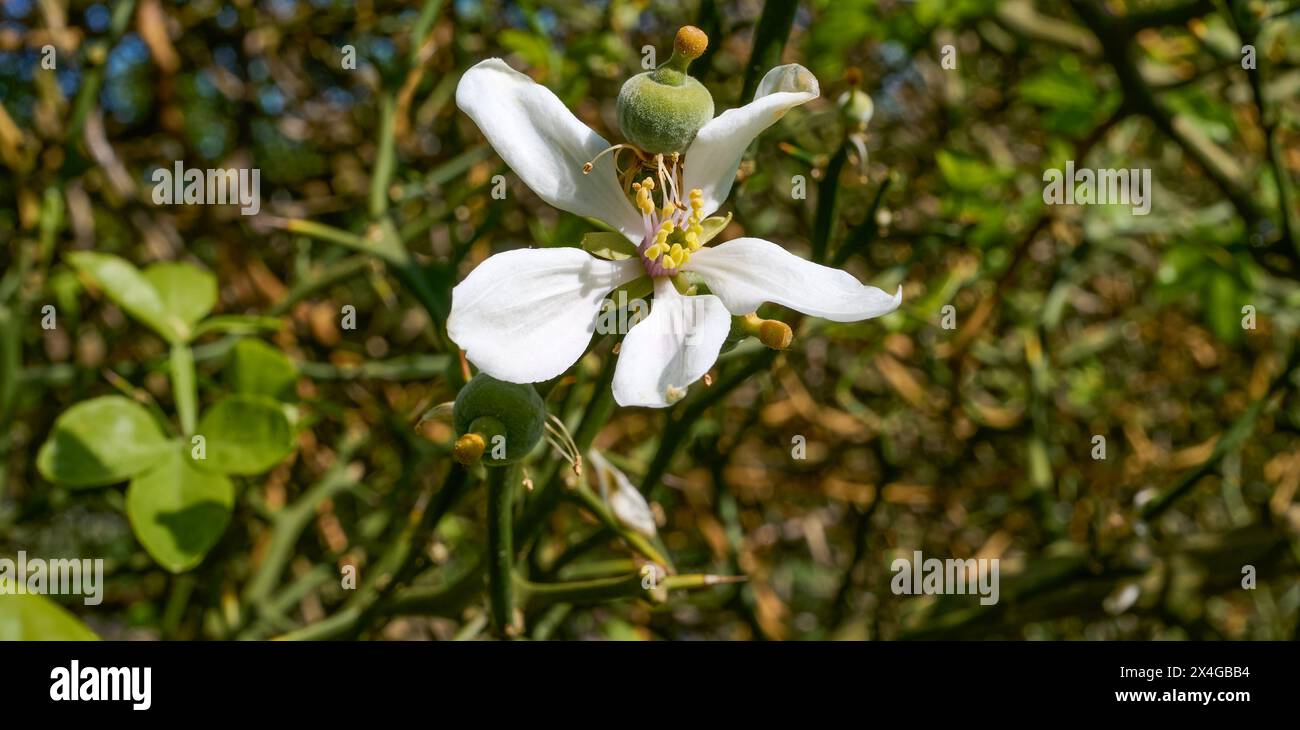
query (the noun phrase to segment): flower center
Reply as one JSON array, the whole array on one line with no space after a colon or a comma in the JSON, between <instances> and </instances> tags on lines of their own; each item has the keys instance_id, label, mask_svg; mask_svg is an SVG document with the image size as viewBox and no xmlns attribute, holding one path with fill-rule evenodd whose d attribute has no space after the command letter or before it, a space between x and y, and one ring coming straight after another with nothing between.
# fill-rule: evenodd
<instances>
[{"instance_id":1,"label":"flower center","mask_svg":"<svg viewBox=\"0 0 1300 730\"><path fill-rule=\"evenodd\" d=\"M680 153L650 155L632 145L621 144L608 148L584 165L583 174L589 173L598 159L605 154L613 153L618 174L624 190L634 201L643 218L643 236L638 248L646 273L653 278L675 275L703 245L703 194L700 188L691 189L683 199L684 184L682 180L683 162ZM619 153L630 149L636 160L628 169L621 169L618 164ZM638 182L637 176L645 174Z\"/></svg>"},{"instance_id":2,"label":"flower center","mask_svg":"<svg viewBox=\"0 0 1300 730\"><path fill-rule=\"evenodd\" d=\"M682 197L681 166L679 156L674 154L666 166L663 155L655 155L658 170L659 188L658 204L655 198L656 184L654 178L648 176L630 186L643 219L644 235L639 248L647 273L653 277L674 275L689 261L691 254L701 249L703 232L702 221L703 195L699 188L689 191L685 202Z\"/></svg>"}]
</instances>

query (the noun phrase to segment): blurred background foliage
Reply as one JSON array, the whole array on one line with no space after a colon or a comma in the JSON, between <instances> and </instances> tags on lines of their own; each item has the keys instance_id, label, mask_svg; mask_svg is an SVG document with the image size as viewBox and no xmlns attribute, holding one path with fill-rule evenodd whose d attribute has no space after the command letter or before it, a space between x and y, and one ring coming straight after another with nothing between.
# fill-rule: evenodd
<instances>
[{"instance_id":1,"label":"blurred background foliage","mask_svg":"<svg viewBox=\"0 0 1300 730\"><path fill-rule=\"evenodd\" d=\"M665 54L678 25L696 23L713 41L694 71L723 109L739 105L767 66L798 61L820 79L823 98L789 114L750 149L728 207L736 217L722 237L762 236L905 295L900 313L858 324L800 321L793 349L778 354L746 342L719 361L712 381L669 412L609 407L605 339L568 375L541 387L551 410L626 472L654 504L662 544L680 572L746 576L746 582L653 600L543 600L527 606L527 635L538 638L896 639L921 637L1295 639L1300 618L1300 410L1293 345L1300 319L1296 178L1300 171L1300 11L1296 2L1199 0L918 0L491 2L2 0L0 29L0 553L106 558L109 577L102 606L61 601L101 636L119 638L331 637L468 638L484 633L482 486L453 495L447 423L420 415L455 396L465 372L442 332L452 286L491 252L522 246L576 245L591 224L546 206L515 179L452 100L460 72L485 57L501 56L551 89L605 138L618 140L613 100L649 44ZM234 519L200 567L174 576L153 563L131 535L120 489L72 491L43 482L33 462L57 415L77 401L118 391L172 409L164 343L84 286L64 257L89 248L136 262L188 261L212 270L221 282L217 314L279 315L286 324L269 339L300 366L298 451L264 477L239 480ZM581 579L634 572L637 556L562 484L566 469L540 451L531 467L519 561L532 579ZM154 206L150 174L181 159L189 167L259 167L263 211L243 218L235 206ZM894 596L889 563L916 550L931 558L1000 558L1001 603L983 608L973 596ZM1152 169L1152 214L1134 217L1127 206L1044 206L1042 172L1070 159L1079 167ZM211 334L195 344L200 384L215 383L235 337ZM876 113L862 132L835 102L855 85L872 96ZM495 174L508 176L508 203L487 194ZM339 586L343 566L359 568L359 591ZM39 326L45 304L57 307L58 328ZM357 329L340 329L343 306L355 306ZM807 200L791 196L794 175L809 180ZM1243 71L1241 47L1253 45L1257 69ZM57 69L40 67L45 45L57 48ZM1258 586L1242 589L1243 565L1255 566ZM791 458L794 437L806 438L806 459ZM344 68L343 46L356 48L356 70ZM952 45L957 67L943 68L943 46Z\"/></svg>"}]
</instances>

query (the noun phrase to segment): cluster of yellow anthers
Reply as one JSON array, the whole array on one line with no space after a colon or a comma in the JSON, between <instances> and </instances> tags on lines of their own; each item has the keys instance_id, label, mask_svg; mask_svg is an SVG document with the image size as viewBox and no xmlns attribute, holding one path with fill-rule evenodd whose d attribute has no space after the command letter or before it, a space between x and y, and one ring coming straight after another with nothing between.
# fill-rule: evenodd
<instances>
[{"instance_id":1,"label":"cluster of yellow anthers","mask_svg":"<svg viewBox=\"0 0 1300 730\"><path fill-rule=\"evenodd\" d=\"M689 261L690 254L701 249L703 196L702 189L696 188L689 192L691 214L679 230L674 215L680 203L667 198L658 217L661 222L654 235L654 242L645 251L646 258L651 262L663 257L661 264L664 268L676 270ZM633 183L632 187L636 194L636 205L645 216L652 216L656 212L652 195L655 187L653 179L646 177L641 183Z\"/></svg>"}]
</instances>

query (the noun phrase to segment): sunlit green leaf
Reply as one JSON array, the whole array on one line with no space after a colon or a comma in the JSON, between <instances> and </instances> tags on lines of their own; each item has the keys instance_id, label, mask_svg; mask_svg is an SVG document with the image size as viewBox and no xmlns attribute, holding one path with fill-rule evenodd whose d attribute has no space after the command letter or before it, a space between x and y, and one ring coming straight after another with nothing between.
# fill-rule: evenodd
<instances>
[{"instance_id":1,"label":"sunlit green leaf","mask_svg":"<svg viewBox=\"0 0 1300 730\"><path fill-rule=\"evenodd\" d=\"M291 452L293 445L293 436L290 422L277 402L264 396L236 395L220 400L202 414L195 434L204 437L207 458L199 464L206 470L227 474L250 475L265 471L275 465Z\"/></svg>"},{"instance_id":2,"label":"sunlit green leaf","mask_svg":"<svg viewBox=\"0 0 1300 730\"><path fill-rule=\"evenodd\" d=\"M264 395L280 401L294 401L298 371L296 365L281 351L259 340L245 339L237 343L232 349L226 371L228 386L236 393L251 395Z\"/></svg>"},{"instance_id":3,"label":"sunlit green leaf","mask_svg":"<svg viewBox=\"0 0 1300 730\"><path fill-rule=\"evenodd\" d=\"M191 333L198 322L210 313L217 301L217 278L210 273L190 264L174 262L161 262L147 266L142 275L156 290L166 312L185 323L187 332Z\"/></svg>"},{"instance_id":4,"label":"sunlit green leaf","mask_svg":"<svg viewBox=\"0 0 1300 730\"><path fill-rule=\"evenodd\" d=\"M225 475L198 469L190 459L190 447L182 442L174 442L160 463L132 480L126 494L127 514L136 537L157 563L175 574L196 567L223 533L230 518L234 496L234 487Z\"/></svg>"},{"instance_id":5,"label":"sunlit green leaf","mask_svg":"<svg viewBox=\"0 0 1300 730\"><path fill-rule=\"evenodd\" d=\"M76 404L58 417L49 437L38 453L37 466L42 475L50 481L72 487L100 486L126 480L152 466L162 458L168 442L159 426L144 407L122 396L104 396Z\"/></svg>"},{"instance_id":6,"label":"sunlit green leaf","mask_svg":"<svg viewBox=\"0 0 1300 730\"><path fill-rule=\"evenodd\" d=\"M29 594L12 594L0 590L0 642L21 641L94 641L100 638L70 612L43 595Z\"/></svg>"},{"instance_id":7,"label":"sunlit green leaf","mask_svg":"<svg viewBox=\"0 0 1300 730\"><path fill-rule=\"evenodd\" d=\"M67 258L75 268L94 283L108 298L122 308L126 313L152 329L169 342L182 342L187 339L188 329L183 320L170 314L162 297L150 281L131 263L119 257L109 254L82 251L69 254Z\"/></svg>"}]
</instances>

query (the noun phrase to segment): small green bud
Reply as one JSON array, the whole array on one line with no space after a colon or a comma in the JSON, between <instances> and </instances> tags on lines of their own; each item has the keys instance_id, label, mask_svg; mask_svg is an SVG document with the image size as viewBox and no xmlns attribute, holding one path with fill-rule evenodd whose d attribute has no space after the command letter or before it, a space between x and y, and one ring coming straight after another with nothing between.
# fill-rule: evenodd
<instances>
[{"instance_id":1,"label":"small green bud","mask_svg":"<svg viewBox=\"0 0 1300 730\"><path fill-rule=\"evenodd\" d=\"M854 88L841 94L837 101L843 118L846 124L863 131L870 121L874 113L874 104L870 95L856 88Z\"/></svg>"},{"instance_id":2,"label":"small green bud","mask_svg":"<svg viewBox=\"0 0 1300 730\"><path fill-rule=\"evenodd\" d=\"M453 423L458 439L454 452L458 460L468 464L480 459L487 466L503 466L517 462L527 456L542 438L546 416L545 405L532 385L503 382L481 372L470 380L457 396L453 410ZM497 458L500 454L504 445L504 458ZM478 438L463 438L474 433ZM476 455L480 442L483 450Z\"/></svg>"},{"instance_id":3,"label":"small green bud","mask_svg":"<svg viewBox=\"0 0 1300 730\"><path fill-rule=\"evenodd\" d=\"M668 154L685 151L700 129L713 118L714 106L711 95L705 87L686 73L690 63L704 53L708 42L707 36L698 28L687 26L678 31L673 57L655 69L632 77L622 86L617 103L619 125L626 139L644 151L656 154Z\"/></svg>"}]
</instances>

